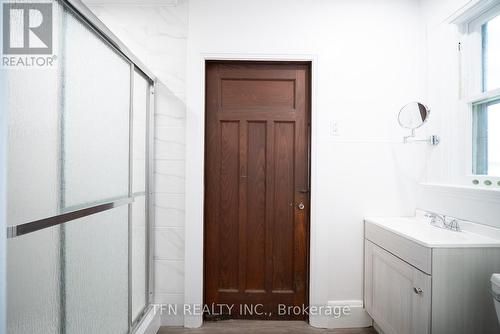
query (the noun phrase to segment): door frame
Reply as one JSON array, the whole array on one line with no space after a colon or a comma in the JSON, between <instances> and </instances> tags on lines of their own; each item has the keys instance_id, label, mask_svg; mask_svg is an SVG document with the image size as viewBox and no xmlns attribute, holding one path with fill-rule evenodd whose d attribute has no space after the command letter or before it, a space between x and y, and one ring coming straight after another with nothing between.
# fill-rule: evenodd
<instances>
[{"instance_id":1,"label":"door frame","mask_svg":"<svg viewBox=\"0 0 500 334\"><path fill-rule=\"evenodd\" d=\"M318 305L316 301L320 299L316 292L316 277L321 269L316 265L317 243L316 195L317 187L317 114L317 87L318 59L316 54L292 54L282 55L264 54L200 53L197 65L190 73L188 69L188 77L196 78L197 88L190 96L188 86L188 92L186 119L186 133L191 135L186 136L186 181L185 204L185 260L184 283L184 303L188 305L203 305L204 299L204 287L203 283L204 267L204 210L205 136L205 122L206 116L205 101L206 77L205 72L206 61L260 61L283 62L310 62L310 68L310 142L310 201L309 224L309 274L308 299L309 305ZM202 315L197 313L184 314L184 327L195 328L202 326L203 321Z\"/></svg>"}]
</instances>

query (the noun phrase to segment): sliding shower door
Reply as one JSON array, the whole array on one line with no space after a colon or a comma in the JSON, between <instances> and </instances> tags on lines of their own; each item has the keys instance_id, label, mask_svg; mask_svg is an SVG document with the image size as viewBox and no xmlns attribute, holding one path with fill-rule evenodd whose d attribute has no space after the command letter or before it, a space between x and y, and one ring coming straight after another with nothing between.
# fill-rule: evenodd
<instances>
[{"instance_id":1,"label":"sliding shower door","mask_svg":"<svg viewBox=\"0 0 500 334\"><path fill-rule=\"evenodd\" d=\"M150 87L148 79L135 69L133 75L133 105L132 122L133 126L132 133L132 194L134 197L134 203L131 208L131 236L132 262L131 260L132 316L133 319L138 319L140 315L144 310L147 304L148 297L148 293L145 293L147 285L148 277L147 271L148 267L148 251L146 247L148 236L148 229L146 223L148 219L148 213L146 209L148 205L148 198L146 195L148 179L146 171L148 166L147 161L147 154L148 150L147 141L147 126L149 122L148 114L150 95Z\"/></svg>"},{"instance_id":2,"label":"sliding shower door","mask_svg":"<svg viewBox=\"0 0 500 334\"><path fill-rule=\"evenodd\" d=\"M63 45L63 83L62 90L64 114L62 124L64 132L62 138L62 205L64 211L70 211L95 204L129 197L129 178L130 78L130 64L72 14L65 15ZM87 217L76 223L69 223L62 226L62 232L64 325L67 333L126 333L128 329L128 226L129 215L127 208L122 207Z\"/></svg>"},{"instance_id":3,"label":"sliding shower door","mask_svg":"<svg viewBox=\"0 0 500 334\"><path fill-rule=\"evenodd\" d=\"M59 175L60 165L61 111L60 90L62 81L60 63L55 63L52 69L0 70L5 82L2 103L7 112L7 225L12 228L18 225L56 215L60 213L60 180ZM61 297L60 226L54 226L29 234L9 239L7 245L7 333L33 333L60 334ZM54 18L59 18L62 14L62 7L54 4Z\"/></svg>"},{"instance_id":4,"label":"sliding shower door","mask_svg":"<svg viewBox=\"0 0 500 334\"><path fill-rule=\"evenodd\" d=\"M149 232L152 217L148 214L151 177L149 170L152 147L148 147L153 110L151 100L153 82L78 13L64 1L53 1L54 25L58 43L58 61L51 69L10 70L7 74L6 108L9 112L8 131L8 210L9 238L7 248L7 334L54 333L81 334L85 333L122 334L130 332L144 314L149 304Z\"/></svg>"}]
</instances>

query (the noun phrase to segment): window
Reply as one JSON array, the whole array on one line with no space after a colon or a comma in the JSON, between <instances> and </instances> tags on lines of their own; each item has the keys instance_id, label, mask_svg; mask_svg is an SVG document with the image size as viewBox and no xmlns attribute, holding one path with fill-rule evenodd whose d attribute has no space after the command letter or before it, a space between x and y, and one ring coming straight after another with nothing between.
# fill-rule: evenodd
<instances>
[{"instance_id":1,"label":"window","mask_svg":"<svg viewBox=\"0 0 500 334\"><path fill-rule=\"evenodd\" d=\"M474 97L468 99L470 106L471 114L472 142L471 159L467 159L468 163L468 173L474 174L474 183L492 185L491 180L500 177L500 6L496 6L471 22L468 29L469 64L470 73L467 77L469 86L467 95ZM489 181L479 182L475 176L488 176Z\"/></svg>"},{"instance_id":2,"label":"window","mask_svg":"<svg viewBox=\"0 0 500 334\"><path fill-rule=\"evenodd\" d=\"M484 175L500 176L500 100L491 102L475 104L473 108L473 174Z\"/></svg>"},{"instance_id":3,"label":"window","mask_svg":"<svg viewBox=\"0 0 500 334\"><path fill-rule=\"evenodd\" d=\"M487 91L496 88L500 88L500 15L483 24L481 28L482 42L482 62L483 84L483 91Z\"/></svg>"}]
</instances>

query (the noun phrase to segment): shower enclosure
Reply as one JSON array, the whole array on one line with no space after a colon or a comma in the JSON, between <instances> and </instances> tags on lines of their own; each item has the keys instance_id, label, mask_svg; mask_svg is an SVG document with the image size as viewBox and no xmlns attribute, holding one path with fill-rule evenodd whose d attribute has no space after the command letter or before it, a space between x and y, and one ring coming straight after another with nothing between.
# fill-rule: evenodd
<instances>
[{"instance_id":1,"label":"shower enclosure","mask_svg":"<svg viewBox=\"0 0 500 334\"><path fill-rule=\"evenodd\" d=\"M53 0L52 4L54 63L51 67L4 70L6 86L2 103L8 112L7 151L7 334L45 333L103 333L108 334L133 332L150 306L152 282L151 267L152 183L152 163L154 104L154 77L86 7L76 0Z\"/></svg>"}]
</instances>

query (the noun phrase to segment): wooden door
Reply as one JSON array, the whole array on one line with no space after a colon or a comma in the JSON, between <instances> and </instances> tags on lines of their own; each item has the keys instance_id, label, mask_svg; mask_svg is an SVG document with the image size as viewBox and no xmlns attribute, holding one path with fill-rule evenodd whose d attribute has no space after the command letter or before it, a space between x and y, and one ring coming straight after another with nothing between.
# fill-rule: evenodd
<instances>
[{"instance_id":1,"label":"wooden door","mask_svg":"<svg viewBox=\"0 0 500 334\"><path fill-rule=\"evenodd\" d=\"M430 334L431 304L431 277L410 265L369 241L365 239L365 306L369 314L386 334Z\"/></svg>"},{"instance_id":2,"label":"wooden door","mask_svg":"<svg viewBox=\"0 0 500 334\"><path fill-rule=\"evenodd\" d=\"M206 69L205 220L204 276L205 304L233 305L232 309L218 309L206 315L207 320L214 317L257 319L306 319L306 314L281 314L284 306L308 306L309 206L309 159L310 65L305 63L219 62L206 62Z\"/></svg>"}]
</instances>

